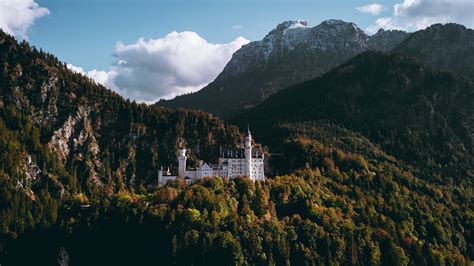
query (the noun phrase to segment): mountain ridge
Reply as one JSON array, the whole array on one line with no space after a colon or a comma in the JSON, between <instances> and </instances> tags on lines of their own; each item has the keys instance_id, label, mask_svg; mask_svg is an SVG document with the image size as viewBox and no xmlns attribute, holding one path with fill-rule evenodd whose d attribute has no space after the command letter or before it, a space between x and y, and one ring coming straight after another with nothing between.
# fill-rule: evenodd
<instances>
[{"instance_id":1,"label":"mountain ridge","mask_svg":"<svg viewBox=\"0 0 474 266\"><path fill-rule=\"evenodd\" d=\"M393 51L397 53L402 53L413 56L437 68L447 71L451 71L465 76L474 81L474 53L471 52L474 50L474 30L459 24L450 23L444 24L434 24L423 30L415 32L397 46Z\"/></svg>"},{"instance_id":2,"label":"mountain ridge","mask_svg":"<svg viewBox=\"0 0 474 266\"><path fill-rule=\"evenodd\" d=\"M261 41L255 41L245 45L235 53L216 79L198 92L177 97L172 100L161 100L155 104L173 108L180 107L204 110L224 118L232 116L239 112L252 108L272 94L279 90L297 83L314 78L328 71L359 53L368 49L386 50L391 48L409 34L398 31L380 31L373 36L368 36L353 23L349 23L341 20L327 20L312 28L305 22L297 21L287 21L280 24L266 35Z\"/></svg>"},{"instance_id":3,"label":"mountain ridge","mask_svg":"<svg viewBox=\"0 0 474 266\"><path fill-rule=\"evenodd\" d=\"M306 121L328 120L336 124L361 133L375 143L379 144L390 154L421 167L435 169L436 174L450 176L460 182L464 176L470 184L474 175L470 168L474 163L473 115L471 111L474 107L474 84L467 78L451 73L437 70L415 58L399 54L390 55L369 51L358 55L344 64L318 78L285 89L273 95L257 107L236 118L235 123L242 125L249 123L255 126L255 136L269 141L272 137L269 132L273 132L275 138L282 138L278 133L279 124L286 122L296 123Z\"/></svg>"}]
</instances>

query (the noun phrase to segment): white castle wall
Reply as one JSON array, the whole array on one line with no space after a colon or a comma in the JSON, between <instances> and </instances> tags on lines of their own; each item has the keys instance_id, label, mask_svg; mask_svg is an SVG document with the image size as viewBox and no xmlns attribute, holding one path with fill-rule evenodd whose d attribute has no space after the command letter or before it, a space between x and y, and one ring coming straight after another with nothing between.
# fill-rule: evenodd
<instances>
[{"instance_id":1,"label":"white castle wall","mask_svg":"<svg viewBox=\"0 0 474 266\"><path fill-rule=\"evenodd\" d=\"M257 158L252 157L252 137L249 130L244 143L244 158L227 158L221 157L219 158L217 168L214 168L210 165L201 161L199 163L197 170L186 170L186 164L187 160L186 149L180 149L178 152L178 176L184 178L189 178L193 182L205 177L213 177L217 176L233 178L244 176L249 176L253 181L261 180L265 180L264 171L264 158L263 154L255 157ZM163 176L161 171L159 171L158 184L161 185L166 184L167 180L172 180L178 178L175 176Z\"/></svg>"}]
</instances>

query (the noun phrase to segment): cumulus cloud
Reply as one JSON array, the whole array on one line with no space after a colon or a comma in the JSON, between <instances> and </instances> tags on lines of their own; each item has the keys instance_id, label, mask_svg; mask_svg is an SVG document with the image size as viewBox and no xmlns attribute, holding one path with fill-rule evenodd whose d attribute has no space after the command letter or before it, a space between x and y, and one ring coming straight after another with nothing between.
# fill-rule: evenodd
<instances>
[{"instance_id":1,"label":"cumulus cloud","mask_svg":"<svg viewBox=\"0 0 474 266\"><path fill-rule=\"evenodd\" d=\"M146 40L142 38L135 43L126 45L121 42L117 43L114 54L116 61L111 67L109 71L102 71L94 70L86 72L81 68L72 65L67 67L73 70L93 78L96 82L100 83L128 98L143 102L151 103L163 98L169 99L179 95L196 91L200 89L216 78L230 59L233 53L249 41L242 37L238 37L234 41L223 44L214 44L208 42L196 33L187 31L188 32L173 32L168 34L163 38Z\"/></svg>"},{"instance_id":2,"label":"cumulus cloud","mask_svg":"<svg viewBox=\"0 0 474 266\"><path fill-rule=\"evenodd\" d=\"M112 71L100 71L95 69L86 72L82 67L79 67L72 64L67 64L67 68L75 72L83 75L88 77L92 79L96 82L105 86L115 91L118 91L118 89L113 82L114 79L117 74L116 72Z\"/></svg>"},{"instance_id":3,"label":"cumulus cloud","mask_svg":"<svg viewBox=\"0 0 474 266\"><path fill-rule=\"evenodd\" d=\"M6 32L13 35L17 38L24 39L28 39L28 30L34 23L37 19L43 16L50 14L49 10L47 8L41 7L33 0L0 0L0 28Z\"/></svg>"},{"instance_id":4,"label":"cumulus cloud","mask_svg":"<svg viewBox=\"0 0 474 266\"><path fill-rule=\"evenodd\" d=\"M361 12L370 14L374 15L378 15L382 12L384 8L382 5L375 3L371 4L370 4L358 7L356 9Z\"/></svg>"},{"instance_id":5,"label":"cumulus cloud","mask_svg":"<svg viewBox=\"0 0 474 266\"><path fill-rule=\"evenodd\" d=\"M82 67L79 67L72 64L67 64L67 68L77 73L81 74L86 75L86 73Z\"/></svg>"},{"instance_id":6,"label":"cumulus cloud","mask_svg":"<svg viewBox=\"0 0 474 266\"><path fill-rule=\"evenodd\" d=\"M88 76L97 82L113 90L118 91L120 90L115 86L114 81L115 78L118 74L114 71L101 71L94 69L92 70L87 72L87 76Z\"/></svg>"},{"instance_id":7,"label":"cumulus cloud","mask_svg":"<svg viewBox=\"0 0 474 266\"><path fill-rule=\"evenodd\" d=\"M96 69L94 69L90 71L85 71L82 67L76 66L72 64L67 64L67 68L75 72L83 75L88 77L92 79L96 82L105 86L115 91L119 91L119 89L115 86L114 81L115 76L116 78L117 73L113 71L100 71Z\"/></svg>"},{"instance_id":8,"label":"cumulus cloud","mask_svg":"<svg viewBox=\"0 0 474 266\"><path fill-rule=\"evenodd\" d=\"M371 33L375 33L379 28L390 29L398 29L408 31L413 31L425 28L436 23L444 23L453 22L462 24L468 27L474 27L474 18L473 14L474 10L474 1L466 0L459 1L453 0L404 0L403 2L395 4L393 7L393 12L392 16L383 17L379 18L370 26L366 30Z\"/></svg>"}]
</instances>

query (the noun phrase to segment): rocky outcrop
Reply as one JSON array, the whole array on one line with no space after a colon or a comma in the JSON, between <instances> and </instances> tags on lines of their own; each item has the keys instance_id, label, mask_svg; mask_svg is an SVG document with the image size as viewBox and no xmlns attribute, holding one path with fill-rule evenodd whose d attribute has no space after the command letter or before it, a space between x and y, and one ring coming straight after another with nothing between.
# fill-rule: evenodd
<instances>
[{"instance_id":1,"label":"rocky outcrop","mask_svg":"<svg viewBox=\"0 0 474 266\"><path fill-rule=\"evenodd\" d=\"M370 37L368 44L371 49L387 52L390 51L405 40L405 39L411 34L400 30L388 30L380 29L377 33L371 36Z\"/></svg>"}]
</instances>

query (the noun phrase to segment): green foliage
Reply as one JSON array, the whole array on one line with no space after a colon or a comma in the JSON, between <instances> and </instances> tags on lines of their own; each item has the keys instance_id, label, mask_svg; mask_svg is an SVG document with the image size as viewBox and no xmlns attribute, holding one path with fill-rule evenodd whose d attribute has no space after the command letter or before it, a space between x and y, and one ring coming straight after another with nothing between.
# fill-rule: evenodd
<instances>
[{"instance_id":1,"label":"green foliage","mask_svg":"<svg viewBox=\"0 0 474 266\"><path fill-rule=\"evenodd\" d=\"M283 141L296 135L303 135L327 144L344 145L354 152L360 149L360 144L365 145L360 139L379 146L381 150L415 169L417 174L434 182L445 184L460 184L471 187L474 174L472 167L474 163L474 112L473 82L449 72L441 72L426 65L411 57L395 54L389 55L378 52L365 52L316 79L307 81L276 93L261 104L236 118L234 122L243 127L250 123L255 137L261 140L273 152L285 153ZM291 161L285 172L290 172L294 169ZM290 156L286 160L294 160Z\"/></svg>"},{"instance_id":2,"label":"green foliage","mask_svg":"<svg viewBox=\"0 0 474 266\"><path fill-rule=\"evenodd\" d=\"M450 197L447 188L422 180L386 161L374 162L360 154L353 154L306 139L294 140L312 161L307 167L292 174L254 183L244 178L225 180L218 178L202 180L190 186L177 182L156 189L153 194L141 195L130 193L113 194L92 202L80 194L74 195L59 208L55 225L40 225L60 234L57 239L51 241L52 245L63 245L70 252L75 263L86 264L91 262L126 263L147 263L160 261L175 264L207 265L212 264L254 265L269 264L300 264L424 265L443 264L464 265L473 259L472 246L472 230L474 214L467 203ZM31 238L18 238L21 247L42 239L41 235ZM92 203L84 210L83 203ZM113 241L120 236L121 242Z\"/></svg>"}]
</instances>

